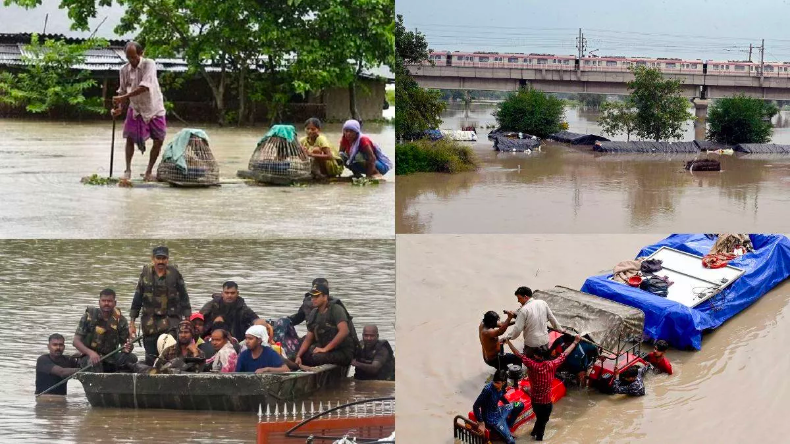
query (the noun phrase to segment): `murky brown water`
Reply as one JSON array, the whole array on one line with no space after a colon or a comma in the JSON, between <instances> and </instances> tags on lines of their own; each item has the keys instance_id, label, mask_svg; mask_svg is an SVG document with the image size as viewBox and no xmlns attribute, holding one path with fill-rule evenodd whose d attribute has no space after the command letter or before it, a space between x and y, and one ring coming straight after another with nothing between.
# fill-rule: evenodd
<instances>
[{"instance_id":1,"label":"murky brown water","mask_svg":"<svg viewBox=\"0 0 790 444\"><path fill-rule=\"evenodd\" d=\"M253 413L201 412L158 410L108 409L90 407L79 382L70 380L66 399L36 401L34 397L35 363L38 356L47 352L45 339L55 331L67 337L67 353L75 352L70 343L78 322L87 305L95 305L99 289L112 286L119 295L118 305L127 315L141 266L149 259L151 247L160 242L145 240L37 240L0 240L0 284L7 289L0 296L0 322L4 346L4 359L0 360L0 371L4 376L0 382L0 410L4 414L0 424L0 442L13 442L251 442L255 440L257 416ZM239 283L241 295L261 317L276 318L293 314L300 305L305 291L314 277L324 276L329 279L332 292L342 298L353 316L358 332L367 323L378 324L381 336L395 345L394 240L283 240L261 241L220 240L168 241L172 260L184 275L194 311L200 308L225 280L232 279ZM349 382L336 389L314 397L315 401L340 401L394 395L394 384L390 382ZM304 324L296 328L304 335Z\"/></svg>"},{"instance_id":2,"label":"murky brown water","mask_svg":"<svg viewBox=\"0 0 790 444\"><path fill-rule=\"evenodd\" d=\"M397 433L404 442L453 443L451 421L456 414L466 415L492 370L482 362L476 328L486 310L516 309L513 291L522 284L537 289L562 285L579 289L586 277L610 268L619 261L632 258L643 246L659 240L663 235L469 235L397 236L397 328L400 350L397 377ZM672 350L668 353L675 375L647 375L647 395L636 399L571 389L566 397L556 403L547 430L546 441L561 443L628 442L782 442L790 385L786 377L790 362L784 358L784 346L790 338L790 284L785 282L715 331L704 336L702 350L697 352ZM518 442L532 442L528 436Z\"/></svg>"},{"instance_id":3,"label":"murky brown water","mask_svg":"<svg viewBox=\"0 0 790 444\"><path fill-rule=\"evenodd\" d=\"M0 222L0 237L9 238L272 238L381 238L394 236L394 169L385 178L389 181L378 186L362 187L342 184L279 188L231 184L204 189L98 187L80 184L80 178L95 173L108 175L111 137L111 122L63 123L0 119ZM220 165L220 178L235 178L237 170L245 169L257 142L267 131L263 127L236 129L203 127L209 135L211 148ZM365 129L394 161L394 126L370 124ZM124 167L124 144L120 127L116 131L114 175L122 174ZM136 151L132 164L133 177L138 177L146 168L149 157ZM340 141L340 125L326 125L325 133L332 142ZM183 127L173 124L169 129L168 142ZM300 124L296 124L299 134L304 135Z\"/></svg>"},{"instance_id":4,"label":"murky brown water","mask_svg":"<svg viewBox=\"0 0 790 444\"><path fill-rule=\"evenodd\" d=\"M426 173L400 177L397 184L396 203L396 233L621 233L673 231L680 227L687 231L758 231L771 232L784 230L784 221L789 215L790 156L709 156L721 160L723 171L690 173L683 170L683 163L696 155L674 155L606 154L594 153L587 147L574 147L548 142L536 153L496 153L482 131L481 140L471 145L482 162L480 171L450 175ZM595 120L596 112L571 109L566 114L571 131L599 133ZM473 106L468 123L486 126L495 120L490 115L493 105L479 104ZM773 140L778 143L790 143L789 115L784 112L777 120ZM456 107L448 111L443 127L458 128L464 119L463 109ZM693 140L693 127L686 127L686 140Z\"/></svg>"}]
</instances>

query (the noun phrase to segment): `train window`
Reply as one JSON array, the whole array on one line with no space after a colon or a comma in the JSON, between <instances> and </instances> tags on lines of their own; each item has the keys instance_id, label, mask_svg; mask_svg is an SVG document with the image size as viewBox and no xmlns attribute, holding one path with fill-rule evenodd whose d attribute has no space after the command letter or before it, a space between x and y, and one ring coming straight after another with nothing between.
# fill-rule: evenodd
<instances>
[{"instance_id":1,"label":"train window","mask_svg":"<svg viewBox=\"0 0 790 444\"><path fill-rule=\"evenodd\" d=\"M745 69L746 67L742 65L736 65L734 69L734 70L739 71L745 71Z\"/></svg>"},{"instance_id":2,"label":"train window","mask_svg":"<svg viewBox=\"0 0 790 444\"><path fill-rule=\"evenodd\" d=\"M585 60L584 64L589 66L590 64L591 66L591 61L587 60Z\"/></svg>"},{"instance_id":3,"label":"train window","mask_svg":"<svg viewBox=\"0 0 790 444\"><path fill-rule=\"evenodd\" d=\"M569 60L565 60L562 62L566 65L569 65L570 60L569 62Z\"/></svg>"},{"instance_id":4,"label":"train window","mask_svg":"<svg viewBox=\"0 0 790 444\"><path fill-rule=\"evenodd\" d=\"M489 57L478 57L478 61L481 62L489 62Z\"/></svg>"},{"instance_id":5,"label":"train window","mask_svg":"<svg viewBox=\"0 0 790 444\"><path fill-rule=\"evenodd\" d=\"M463 61L464 57L462 56L457 56L457 60L459 61Z\"/></svg>"},{"instance_id":6,"label":"train window","mask_svg":"<svg viewBox=\"0 0 790 444\"><path fill-rule=\"evenodd\" d=\"M697 69L697 64L690 64L690 68L693 69Z\"/></svg>"},{"instance_id":7,"label":"train window","mask_svg":"<svg viewBox=\"0 0 790 444\"><path fill-rule=\"evenodd\" d=\"M537 59L537 64L547 64L548 60L549 59Z\"/></svg>"},{"instance_id":8,"label":"train window","mask_svg":"<svg viewBox=\"0 0 790 444\"><path fill-rule=\"evenodd\" d=\"M514 57L510 57L509 59L508 57L508 62L511 63L518 63L518 58Z\"/></svg>"},{"instance_id":9,"label":"train window","mask_svg":"<svg viewBox=\"0 0 790 444\"><path fill-rule=\"evenodd\" d=\"M766 72L772 72L774 71L774 67L772 66L765 66L764 69Z\"/></svg>"},{"instance_id":10,"label":"train window","mask_svg":"<svg viewBox=\"0 0 790 444\"><path fill-rule=\"evenodd\" d=\"M615 61L606 61L606 66L617 66L617 62Z\"/></svg>"},{"instance_id":11,"label":"train window","mask_svg":"<svg viewBox=\"0 0 790 444\"><path fill-rule=\"evenodd\" d=\"M647 64L646 62L642 61L637 61L636 64L636 66L646 66Z\"/></svg>"},{"instance_id":12,"label":"train window","mask_svg":"<svg viewBox=\"0 0 790 444\"><path fill-rule=\"evenodd\" d=\"M665 63L665 67L668 69L675 69L676 67L676 63Z\"/></svg>"}]
</instances>

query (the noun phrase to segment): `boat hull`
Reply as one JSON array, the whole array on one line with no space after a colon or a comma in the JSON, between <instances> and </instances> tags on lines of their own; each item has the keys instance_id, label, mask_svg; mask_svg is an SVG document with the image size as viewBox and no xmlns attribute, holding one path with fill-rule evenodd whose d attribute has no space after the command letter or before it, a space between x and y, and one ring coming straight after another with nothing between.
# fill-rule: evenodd
<instances>
[{"instance_id":1,"label":"boat hull","mask_svg":"<svg viewBox=\"0 0 790 444\"><path fill-rule=\"evenodd\" d=\"M81 373L76 376L82 383L89 402L93 407L175 409L182 410L251 411L257 412L260 406L265 411L266 407L302 399L330 387L338 385L346 376L349 368L332 365L325 365L317 368L315 372L301 372L274 374L260 374L240 373L218 374L209 373L195 374L156 375L121 373Z\"/></svg>"}]
</instances>

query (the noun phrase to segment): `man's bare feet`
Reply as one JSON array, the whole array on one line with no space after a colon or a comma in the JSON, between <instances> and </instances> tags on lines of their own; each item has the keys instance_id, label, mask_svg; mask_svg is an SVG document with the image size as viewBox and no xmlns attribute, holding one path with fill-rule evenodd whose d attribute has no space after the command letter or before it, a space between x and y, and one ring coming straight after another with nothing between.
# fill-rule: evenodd
<instances>
[{"instance_id":1,"label":"man's bare feet","mask_svg":"<svg viewBox=\"0 0 790 444\"><path fill-rule=\"evenodd\" d=\"M378 173L371 176L369 177L372 179L376 180L380 180L384 178L384 176Z\"/></svg>"},{"instance_id":2,"label":"man's bare feet","mask_svg":"<svg viewBox=\"0 0 790 444\"><path fill-rule=\"evenodd\" d=\"M123 179L128 180L132 179L131 178L131 170L125 170L123 177Z\"/></svg>"},{"instance_id":3,"label":"man's bare feet","mask_svg":"<svg viewBox=\"0 0 790 444\"><path fill-rule=\"evenodd\" d=\"M156 180L153 175L152 172L146 172L144 177L144 181L147 182L152 182Z\"/></svg>"}]
</instances>

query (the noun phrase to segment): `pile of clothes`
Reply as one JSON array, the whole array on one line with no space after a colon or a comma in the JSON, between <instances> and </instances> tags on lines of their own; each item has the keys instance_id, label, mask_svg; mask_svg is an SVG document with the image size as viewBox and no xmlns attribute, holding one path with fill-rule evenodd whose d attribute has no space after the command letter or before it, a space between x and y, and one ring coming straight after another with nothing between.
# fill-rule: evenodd
<instances>
[{"instance_id":1,"label":"pile of clothes","mask_svg":"<svg viewBox=\"0 0 790 444\"><path fill-rule=\"evenodd\" d=\"M660 276L656 274L662 270L662 261L657 259L649 259L639 258L635 260L619 262L613 269L613 281L620 282L629 285L636 286L657 296L668 297L668 288L674 283L666 276Z\"/></svg>"},{"instance_id":2,"label":"pile of clothes","mask_svg":"<svg viewBox=\"0 0 790 444\"><path fill-rule=\"evenodd\" d=\"M713 246L708 254L703 257L702 262L703 267L713 269L726 267L730 261L741 255L754 251L753 246L748 234L733 234L725 233L718 236Z\"/></svg>"}]
</instances>

